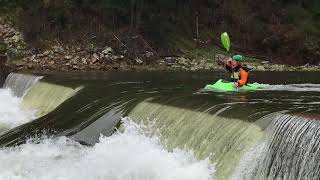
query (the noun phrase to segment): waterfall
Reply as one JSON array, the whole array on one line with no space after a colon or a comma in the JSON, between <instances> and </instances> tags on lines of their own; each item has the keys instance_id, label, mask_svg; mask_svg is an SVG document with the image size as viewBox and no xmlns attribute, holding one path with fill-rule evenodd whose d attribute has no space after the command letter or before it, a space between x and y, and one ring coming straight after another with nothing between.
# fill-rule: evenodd
<instances>
[{"instance_id":1,"label":"waterfall","mask_svg":"<svg viewBox=\"0 0 320 180\"><path fill-rule=\"evenodd\" d=\"M31 75L14 73L10 73L6 79L5 83L4 84L4 88L10 88L14 96L18 97L22 97L31 86L35 84L38 80L42 78L41 76L37 76Z\"/></svg>"},{"instance_id":2,"label":"waterfall","mask_svg":"<svg viewBox=\"0 0 320 180\"><path fill-rule=\"evenodd\" d=\"M213 107L208 107L208 109L203 111L182 108L156 103L152 102L152 99L148 99L138 104L129 114L129 116L136 120L144 123L149 119L154 125L154 133L160 132L163 141L165 141L169 148L186 148L192 150L198 158L203 158L210 157L211 161L215 164L216 169L215 176L218 179L229 179L242 156L263 137L263 130L257 124L234 118L226 118L219 115L229 107L221 107L217 106Z\"/></svg>"},{"instance_id":3,"label":"waterfall","mask_svg":"<svg viewBox=\"0 0 320 180\"><path fill-rule=\"evenodd\" d=\"M319 162L320 158L320 121L313 119L309 119L299 116L285 115L281 114L281 115L276 116L268 130L268 135L259 166L256 174L253 179L318 179L320 176L320 166Z\"/></svg>"},{"instance_id":4,"label":"waterfall","mask_svg":"<svg viewBox=\"0 0 320 180\"><path fill-rule=\"evenodd\" d=\"M75 95L78 91L82 89L82 86L74 88L70 87L66 87L61 85L52 84L44 82L38 82L30 88L28 92L24 95L21 105L23 109L31 110L35 110L38 118L44 115L45 115L53 110L66 100Z\"/></svg>"}]
</instances>

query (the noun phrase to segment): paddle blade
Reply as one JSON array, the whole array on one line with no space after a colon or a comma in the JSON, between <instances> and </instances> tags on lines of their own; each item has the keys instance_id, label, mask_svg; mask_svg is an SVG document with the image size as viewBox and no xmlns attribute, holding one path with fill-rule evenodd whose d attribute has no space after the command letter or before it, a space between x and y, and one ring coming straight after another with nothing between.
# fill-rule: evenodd
<instances>
[{"instance_id":1,"label":"paddle blade","mask_svg":"<svg viewBox=\"0 0 320 180\"><path fill-rule=\"evenodd\" d=\"M229 52L230 48L230 40L229 36L227 32L225 32L221 34L221 41L225 49Z\"/></svg>"}]
</instances>

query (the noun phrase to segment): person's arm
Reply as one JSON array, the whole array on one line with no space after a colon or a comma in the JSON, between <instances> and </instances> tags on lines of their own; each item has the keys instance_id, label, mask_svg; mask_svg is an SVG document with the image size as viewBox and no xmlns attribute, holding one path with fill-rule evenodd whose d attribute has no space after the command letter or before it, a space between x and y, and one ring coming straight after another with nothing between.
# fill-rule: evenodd
<instances>
[{"instance_id":1,"label":"person's arm","mask_svg":"<svg viewBox=\"0 0 320 180\"><path fill-rule=\"evenodd\" d=\"M240 68L240 74L241 76L239 80L237 81L238 85L238 86L242 86L246 84L248 79L248 76L249 72L247 72L244 70L242 69L244 68Z\"/></svg>"},{"instance_id":2,"label":"person's arm","mask_svg":"<svg viewBox=\"0 0 320 180\"><path fill-rule=\"evenodd\" d=\"M232 61L231 58L228 58L225 63L225 69L232 73L233 69L232 71L232 64L231 66Z\"/></svg>"},{"instance_id":3,"label":"person's arm","mask_svg":"<svg viewBox=\"0 0 320 180\"><path fill-rule=\"evenodd\" d=\"M219 59L216 61L218 65L220 65L224 67L228 66L231 67L231 61L232 61L230 57L226 59Z\"/></svg>"}]
</instances>

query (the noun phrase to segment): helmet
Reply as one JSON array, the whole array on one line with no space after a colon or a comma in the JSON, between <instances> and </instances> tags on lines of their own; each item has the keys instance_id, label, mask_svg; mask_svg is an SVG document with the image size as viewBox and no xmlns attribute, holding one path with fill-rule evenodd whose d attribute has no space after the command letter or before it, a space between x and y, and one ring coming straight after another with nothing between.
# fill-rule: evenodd
<instances>
[{"instance_id":1,"label":"helmet","mask_svg":"<svg viewBox=\"0 0 320 180\"><path fill-rule=\"evenodd\" d=\"M238 61L242 61L242 56L240 55L234 55L232 58L232 60Z\"/></svg>"}]
</instances>

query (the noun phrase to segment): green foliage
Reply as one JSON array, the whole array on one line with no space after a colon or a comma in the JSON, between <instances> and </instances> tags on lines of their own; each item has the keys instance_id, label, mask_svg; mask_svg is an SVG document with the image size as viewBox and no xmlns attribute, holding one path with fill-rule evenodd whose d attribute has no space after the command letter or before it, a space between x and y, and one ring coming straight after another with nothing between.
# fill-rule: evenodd
<instances>
[{"instance_id":1,"label":"green foliage","mask_svg":"<svg viewBox=\"0 0 320 180\"><path fill-rule=\"evenodd\" d=\"M300 4L295 4L291 3L287 5L288 17L288 22L291 23L298 25L301 29L303 29L306 34L319 35L320 35L320 24L319 20L320 16L320 6L318 2L314 2L312 7L311 4L306 5Z\"/></svg>"},{"instance_id":2,"label":"green foliage","mask_svg":"<svg viewBox=\"0 0 320 180\"><path fill-rule=\"evenodd\" d=\"M0 54L5 54L7 50L7 48L8 48L6 43L0 41Z\"/></svg>"},{"instance_id":3,"label":"green foliage","mask_svg":"<svg viewBox=\"0 0 320 180\"><path fill-rule=\"evenodd\" d=\"M220 44L219 35L227 30L232 40L232 50L253 52L259 50L264 53L264 48L270 48L269 37L273 33L272 25L278 24L287 25L285 24L295 25L294 29L303 30L305 37L314 37L318 38L320 34L320 0L274 0L270 1L258 0L254 2L247 0L232 0L228 1L218 0L195 0L191 1L181 0L27 0L0 0L0 11L17 11L20 16L20 23L23 24L24 34L28 38L47 39L42 37L44 33L51 37L63 39L63 34L76 34L75 31L79 30L83 30L79 35L94 37L98 39L109 32L104 29L115 31L119 30L123 34L127 35L140 34L147 40L152 40L149 44L175 50L189 51L190 56L213 56L212 52L224 52L219 48L199 48L193 39L196 37L203 41L210 40ZM261 42L265 40L267 47L261 47ZM312 42L317 42L317 40L312 40Z\"/></svg>"}]
</instances>

